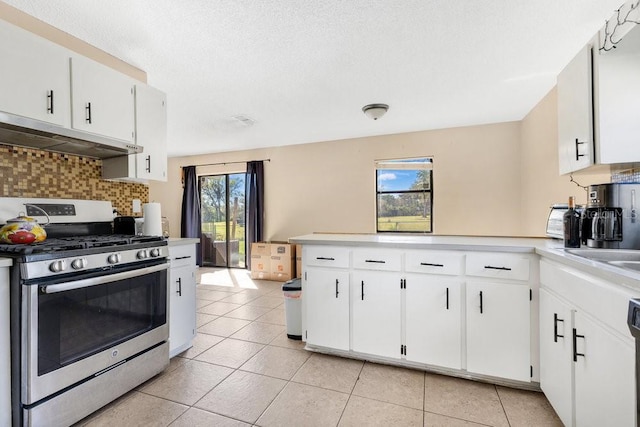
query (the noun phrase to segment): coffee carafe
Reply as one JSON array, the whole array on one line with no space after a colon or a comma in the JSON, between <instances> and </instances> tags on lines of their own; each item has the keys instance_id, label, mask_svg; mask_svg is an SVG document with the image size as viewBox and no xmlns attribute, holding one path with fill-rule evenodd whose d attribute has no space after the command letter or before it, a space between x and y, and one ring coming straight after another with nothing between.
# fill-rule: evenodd
<instances>
[{"instance_id":1,"label":"coffee carafe","mask_svg":"<svg viewBox=\"0 0 640 427\"><path fill-rule=\"evenodd\" d=\"M640 194L640 184L610 183L610 184L589 185L587 205L582 217L582 243L590 247L616 249L620 248L631 249L640 249L640 222L637 218L636 209L636 194Z\"/></svg>"}]
</instances>

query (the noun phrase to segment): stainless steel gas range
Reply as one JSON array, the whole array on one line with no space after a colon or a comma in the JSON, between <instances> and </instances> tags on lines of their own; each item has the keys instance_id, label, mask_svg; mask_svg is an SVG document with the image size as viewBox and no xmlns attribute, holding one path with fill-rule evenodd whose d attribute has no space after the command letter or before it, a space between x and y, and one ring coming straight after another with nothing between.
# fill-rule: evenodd
<instances>
[{"instance_id":1,"label":"stainless steel gas range","mask_svg":"<svg viewBox=\"0 0 640 427\"><path fill-rule=\"evenodd\" d=\"M112 208L110 202L70 200L0 198L0 224L22 212L42 223L47 222L42 210L48 214L51 223L45 227L48 237L44 242L31 244L0 244L0 256L14 258L11 274L12 417L13 425L71 425L165 369L169 363L167 270L168 266L167 242L163 237L112 235Z\"/></svg>"}]
</instances>

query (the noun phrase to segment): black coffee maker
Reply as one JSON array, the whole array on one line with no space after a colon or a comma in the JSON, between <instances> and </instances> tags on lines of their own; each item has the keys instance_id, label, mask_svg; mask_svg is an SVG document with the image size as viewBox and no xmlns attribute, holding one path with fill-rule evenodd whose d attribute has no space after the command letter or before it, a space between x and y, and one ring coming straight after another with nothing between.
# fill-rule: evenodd
<instances>
[{"instance_id":1,"label":"black coffee maker","mask_svg":"<svg viewBox=\"0 0 640 427\"><path fill-rule=\"evenodd\" d=\"M610 184L589 185L587 205L583 213L581 235L582 243L589 247L615 249L640 249L640 221L637 217L636 204L636 195L640 195L640 184L610 183Z\"/></svg>"}]
</instances>

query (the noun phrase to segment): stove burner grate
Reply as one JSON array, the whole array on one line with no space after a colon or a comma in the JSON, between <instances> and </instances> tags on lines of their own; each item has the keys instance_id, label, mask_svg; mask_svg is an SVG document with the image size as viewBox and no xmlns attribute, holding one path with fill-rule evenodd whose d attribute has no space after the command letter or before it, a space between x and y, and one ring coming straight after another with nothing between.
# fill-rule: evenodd
<instances>
[{"instance_id":1,"label":"stove burner grate","mask_svg":"<svg viewBox=\"0 0 640 427\"><path fill-rule=\"evenodd\" d=\"M89 248L102 247L114 247L138 243L161 241L165 239L160 236L142 236L120 235L99 235L97 236L84 236L64 237L48 239L41 243L25 244L0 244L0 253L30 255L30 254L58 252Z\"/></svg>"}]
</instances>

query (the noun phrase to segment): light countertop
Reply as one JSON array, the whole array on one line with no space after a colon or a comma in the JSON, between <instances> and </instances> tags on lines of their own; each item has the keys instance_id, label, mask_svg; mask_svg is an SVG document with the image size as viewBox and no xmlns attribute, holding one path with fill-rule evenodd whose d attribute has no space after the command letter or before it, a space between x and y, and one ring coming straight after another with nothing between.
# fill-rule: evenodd
<instances>
[{"instance_id":1,"label":"light countertop","mask_svg":"<svg viewBox=\"0 0 640 427\"><path fill-rule=\"evenodd\" d=\"M533 253L538 247L547 248L562 247L561 241L544 238L514 237L451 236L413 235L385 234L326 234L318 233L294 237L288 240L292 243L301 244L355 246L365 246L374 245L379 247L413 249L463 250L468 251L526 252Z\"/></svg>"},{"instance_id":2,"label":"light countertop","mask_svg":"<svg viewBox=\"0 0 640 427\"><path fill-rule=\"evenodd\" d=\"M176 246L194 244L200 243L200 239L196 238L168 238L168 245L171 246Z\"/></svg>"},{"instance_id":3,"label":"light countertop","mask_svg":"<svg viewBox=\"0 0 640 427\"><path fill-rule=\"evenodd\" d=\"M640 290L640 272L624 268L603 262L592 260L564 251L563 241L545 238L461 236L400 235L394 234L326 234L318 233L294 237L288 240L292 243L307 245L327 245L360 247L371 246L406 249L456 250L471 251L485 251L523 253L535 253L543 257L617 284L636 290Z\"/></svg>"}]
</instances>

